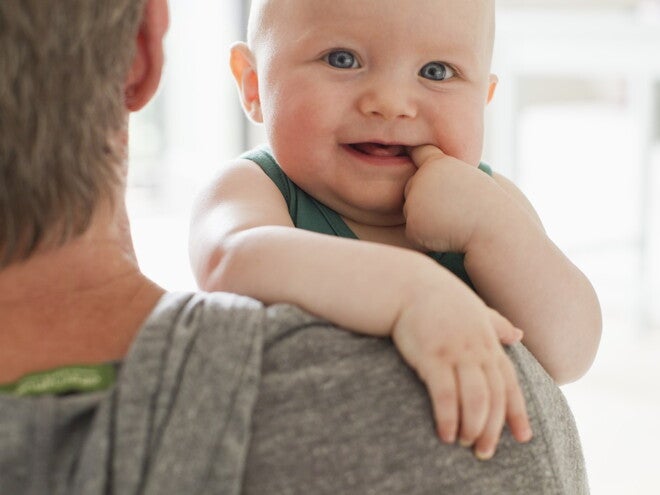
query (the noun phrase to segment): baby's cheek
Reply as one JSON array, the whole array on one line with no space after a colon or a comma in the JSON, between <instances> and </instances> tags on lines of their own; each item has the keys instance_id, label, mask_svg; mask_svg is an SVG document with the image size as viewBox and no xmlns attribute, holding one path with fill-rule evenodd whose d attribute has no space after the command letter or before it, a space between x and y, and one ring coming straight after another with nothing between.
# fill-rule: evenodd
<instances>
[{"instance_id":1,"label":"baby's cheek","mask_svg":"<svg viewBox=\"0 0 660 495\"><path fill-rule=\"evenodd\" d=\"M468 164L477 167L481 159L483 144L483 126L476 123L472 123L466 122L466 125L462 127L451 125L444 129L441 134L437 137L438 142L437 146L445 153Z\"/></svg>"},{"instance_id":2,"label":"baby's cheek","mask_svg":"<svg viewBox=\"0 0 660 495\"><path fill-rule=\"evenodd\" d=\"M301 104L294 99L290 99L291 104L281 104L274 108L275 113L271 126L271 136L280 140L292 140L299 143L308 140L318 133L318 122L315 116L316 112L308 105Z\"/></svg>"}]
</instances>

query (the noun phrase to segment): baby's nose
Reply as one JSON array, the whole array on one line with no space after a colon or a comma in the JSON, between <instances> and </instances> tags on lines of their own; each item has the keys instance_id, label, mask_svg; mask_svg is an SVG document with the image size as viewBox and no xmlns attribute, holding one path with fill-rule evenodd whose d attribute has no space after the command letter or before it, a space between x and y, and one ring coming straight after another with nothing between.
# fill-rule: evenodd
<instances>
[{"instance_id":1,"label":"baby's nose","mask_svg":"<svg viewBox=\"0 0 660 495\"><path fill-rule=\"evenodd\" d=\"M386 83L380 82L375 82L367 87L360 97L358 105L359 109L363 115L379 117L386 120L391 120L403 118L407 119L416 117L417 113L417 107L409 91L405 88L405 84L390 81Z\"/></svg>"}]
</instances>

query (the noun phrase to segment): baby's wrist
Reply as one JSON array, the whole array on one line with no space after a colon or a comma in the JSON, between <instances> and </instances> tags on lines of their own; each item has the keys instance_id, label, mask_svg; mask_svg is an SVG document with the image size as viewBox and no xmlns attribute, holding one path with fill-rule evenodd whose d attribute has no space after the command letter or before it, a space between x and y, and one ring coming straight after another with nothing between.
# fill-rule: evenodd
<instances>
[{"instance_id":1,"label":"baby's wrist","mask_svg":"<svg viewBox=\"0 0 660 495\"><path fill-rule=\"evenodd\" d=\"M477 223L475 228L466 245L465 254L477 252L487 252L500 249L511 250L522 244L517 240L532 239L539 235L545 236L544 232L528 213L510 199L506 198L501 205L488 209L489 214L481 217Z\"/></svg>"}]
</instances>

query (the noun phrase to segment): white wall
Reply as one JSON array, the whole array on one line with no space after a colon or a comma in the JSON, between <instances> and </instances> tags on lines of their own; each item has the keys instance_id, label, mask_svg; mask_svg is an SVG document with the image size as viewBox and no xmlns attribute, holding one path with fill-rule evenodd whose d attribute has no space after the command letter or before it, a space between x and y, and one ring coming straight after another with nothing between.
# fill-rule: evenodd
<instances>
[{"instance_id":1,"label":"white wall","mask_svg":"<svg viewBox=\"0 0 660 495\"><path fill-rule=\"evenodd\" d=\"M131 174L133 187L129 190L129 203L136 249L143 271L168 289L194 289L195 285L188 268L187 235L190 209L195 193L223 163L239 154L242 149L243 126L242 115L228 66L228 56L231 43L241 39L241 0L170 0L171 25L166 42L166 64L159 95L146 111L133 116L131 140Z\"/></svg>"}]
</instances>

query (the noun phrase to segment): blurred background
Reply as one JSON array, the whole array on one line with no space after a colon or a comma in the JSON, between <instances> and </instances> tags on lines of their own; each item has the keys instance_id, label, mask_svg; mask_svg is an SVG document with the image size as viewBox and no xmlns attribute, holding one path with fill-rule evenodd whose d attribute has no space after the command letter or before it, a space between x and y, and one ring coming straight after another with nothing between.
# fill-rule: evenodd
<instances>
[{"instance_id":1,"label":"blurred background","mask_svg":"<svg viewBox=\"0 0 660 495\"><path fill-rule=\"evenodd\" d=\"M602 348L590 373L577 383L562 387L574 412L581 434L593 495L658 493L656 449L660 439L660 306L653 297L660 292L660 175L660 0L498 0L498 30L493 70L501 79L496 96L487 111L485 160L517 183L536 207L550 236L590 278L600 297L604 315ZM167 65L160 94L147 109L132 118L131 168L129 206L137 255L144 272L168 290L191 290L195 288L187 257L188 222L194 195L225 162L262 140L262 132L243 118L228 67L228 48L233 41L243 39L247 0L171 0L171 27L167 42Z\"/></svg>"}]
</instances>

